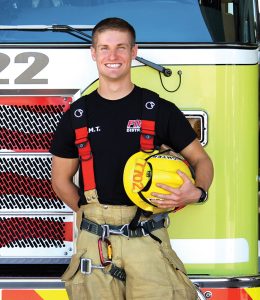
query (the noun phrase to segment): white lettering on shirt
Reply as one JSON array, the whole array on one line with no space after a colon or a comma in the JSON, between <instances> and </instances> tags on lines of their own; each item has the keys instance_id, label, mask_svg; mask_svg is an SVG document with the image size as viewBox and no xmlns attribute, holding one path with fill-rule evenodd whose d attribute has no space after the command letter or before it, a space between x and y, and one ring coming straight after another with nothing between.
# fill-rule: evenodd
<instances>
[{"instance_id":1,"label":"white lettering on shirt","mask_svg":"<svg viewBox=\"0 0 260 300\"><path fill-rule=\"evenodd\" d=\"M88 128L89 133L91 133L100 132L101 130L100 126L96 126Z\"/></svg>"}]
</instances>

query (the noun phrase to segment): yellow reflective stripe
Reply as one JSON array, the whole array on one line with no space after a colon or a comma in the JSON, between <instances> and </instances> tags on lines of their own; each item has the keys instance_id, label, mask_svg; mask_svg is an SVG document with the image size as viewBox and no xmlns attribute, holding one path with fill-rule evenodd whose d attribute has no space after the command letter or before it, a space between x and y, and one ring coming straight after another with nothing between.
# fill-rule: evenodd
<instances>
[{"instance_id":1,"label":"yellow reflective stripe","mask_svg":"<svg viewBox=\"0 0 260 300\"><path fill-rule=\"evenodd\" d=\"M245 288L245 290L247 293L252 299L253 300L259 300L260 298L260 287L256 287L254 288Z\"/></svg>"},{"instance_id":2,"label":"yellow reflective stripe","mask_svg":"<svg viewBox=\"0 0 260 300\"><path fill-rule=\"evenodd\" d=\"M69 300L65 289L61 289L57 290L35 290L36 293L44 300Z\"/></svg>"}]
</instances>

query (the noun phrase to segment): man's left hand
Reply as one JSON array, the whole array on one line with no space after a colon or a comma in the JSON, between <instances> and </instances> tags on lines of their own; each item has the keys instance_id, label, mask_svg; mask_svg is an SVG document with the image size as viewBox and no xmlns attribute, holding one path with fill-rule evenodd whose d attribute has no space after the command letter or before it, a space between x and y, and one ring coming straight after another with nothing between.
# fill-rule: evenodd
<instances>
[{"instance_id":1,"label":"man's left hand","mask_svg":"<svg viewBox=\"0 0 260 300\"><path fill-rule=\"evenodd\" d=\"M165 194L167 193L157 193L153 192L150 194L154 197L159 198L162 200L152 199L151 202L154 203L157 207L162 208L170 208L186 206L186 205L197 202L201 195L201 191L195 186L187 175L179 170L177 172L179 176L183 179L183 184L178 188L174 188L170 186L160 183L157 184L157 186L163 189L169 193Z\"/></svg>"}]
</instances>

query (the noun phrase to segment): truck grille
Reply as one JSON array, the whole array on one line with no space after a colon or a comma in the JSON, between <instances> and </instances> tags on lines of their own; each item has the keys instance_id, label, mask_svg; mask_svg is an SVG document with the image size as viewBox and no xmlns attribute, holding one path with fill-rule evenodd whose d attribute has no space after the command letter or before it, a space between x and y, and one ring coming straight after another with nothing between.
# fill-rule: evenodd
<instances>
[{"instance_id":1,"label":"truck grille","mask_svg":"<svg viewBox=\"0 0 260 300\"><path fill-rule=\"evenodd\" d=\"M0 218L0 263L15 263L30 264L37 256L43 264L50 258L57 257L56 262L63 257L67 259L72 254L73 246L73 213L57 196L51 188L51 157L49 150L54 133L62 115L69 107L73 97L53 96L0 96L0 205L1 209Z\"/></svg>"}]
</instances>

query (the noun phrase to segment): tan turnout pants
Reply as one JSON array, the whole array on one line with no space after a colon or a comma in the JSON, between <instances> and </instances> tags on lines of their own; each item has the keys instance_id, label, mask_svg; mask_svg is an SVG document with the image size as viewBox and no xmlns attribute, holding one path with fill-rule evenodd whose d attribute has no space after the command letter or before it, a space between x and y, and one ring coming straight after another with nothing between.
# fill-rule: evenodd
<instances>
[{"instance_id":1,"label":"tan turnout pants","mask_svg":"<svg viewBox=\"0 0 260 300\"><path fill-rule=\"evenodd\" d=\"M94 269L90 275L85 275L80 272L80 258L92 258L92 264L100 265L100 260L98 248L98 236L83 230L79 234L77 241L77 252L72 257L70 264L62 278L65 282L66 289L70 300L160 300L193 300L197 299L197 293L192 283L185 274L184 266L171 247L168 234L167 229L163 228L151 232L162 240L161 244L153 239L149 236L141 237L128 238L124 236L110 235L109 239L112 245L113 257L113 263L117 266L124 269L126 273L126 281L124 282L117 279L99 269ZM82 207L85 217L94 222L101 224L120 225L130 223L134 216L136 211L136 207L103 205L96 203L92 203Z\"/></svg>"}]
</instances>

